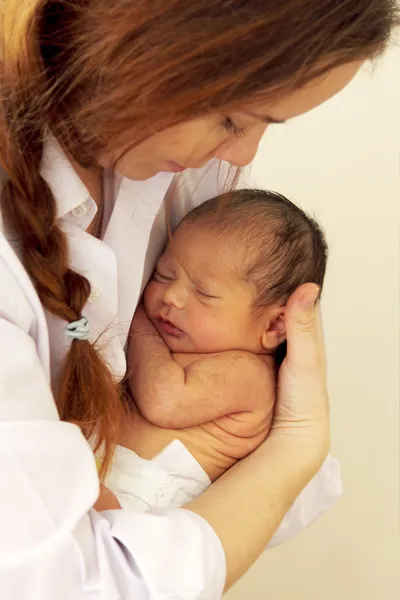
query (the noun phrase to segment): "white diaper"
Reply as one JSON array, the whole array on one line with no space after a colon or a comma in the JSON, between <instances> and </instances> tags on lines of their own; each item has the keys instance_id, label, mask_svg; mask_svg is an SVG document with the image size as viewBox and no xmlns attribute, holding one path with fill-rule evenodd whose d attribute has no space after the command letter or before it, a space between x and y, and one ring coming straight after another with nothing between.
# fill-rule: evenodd
<instances>
[{"instance_id":1,"label":"white diaper","mask_svg":"<svg viewBox=\"0 0 400 600\"><path fill-rule=\"evenodd\" d=\"M111 469L104 482L116 495L123 509L138 512L145 512L151 509L165 509L182 506L204 491L211 483L207 474L183 444L179 440L174 440L152 460L144 459L125 447L117 446ZM267 547L278 545L293 537L303 529L307 527L332 506L342 493L340 469L339 463L330 456L328 456L319 472L309 483L299 496L284 518L280 526Z\"/></svg>"},{"instance_id":2,"label":"white diaper","mask_svg":"<svg viewBox=\"0 0 400 600\"><path fill-rule=\"evenodd\" d=\"M117 446L111 467L104 484L117 496L122 508L133 511L142 512L155 508L168 508L182 506L204 491L211 483L207 474L180 440L174 440L163 450L151 460L144 459L131 450L121 446Z\"/></svg>"}]
</instances>

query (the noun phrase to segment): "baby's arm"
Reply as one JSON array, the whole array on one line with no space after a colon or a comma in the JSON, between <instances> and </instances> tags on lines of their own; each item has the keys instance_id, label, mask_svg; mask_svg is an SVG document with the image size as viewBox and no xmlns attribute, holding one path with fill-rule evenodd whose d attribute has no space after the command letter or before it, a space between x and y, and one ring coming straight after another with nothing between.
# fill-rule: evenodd
<instances>
[{"instance_id":1,"label":"baby's arm","mask_svg":"<svg viewBox=\"0 0 400 600\"><path fill-rule=\"evenodd\" d=\"M174 359L166 345L140 306L137 311L132 324L129 351L130 383L134 399L141 414L149 421L160 427L179 428L202 424L229 414L245 412L264 412L270 407L275 391L275 377L273 371L258 357L250 353L239 351L231 351L218 354L202 356L184 368Z\"/></svg>"}]
</instances>

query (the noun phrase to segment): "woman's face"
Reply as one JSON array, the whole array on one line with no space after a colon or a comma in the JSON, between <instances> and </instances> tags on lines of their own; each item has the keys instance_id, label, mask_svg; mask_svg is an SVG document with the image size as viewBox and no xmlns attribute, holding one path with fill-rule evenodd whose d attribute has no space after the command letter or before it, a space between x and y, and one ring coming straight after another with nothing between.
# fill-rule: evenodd
<instances>
[{"instance_id":1,"label":"woman's face","mask_svg":"<svg viewBox=\"0 0 400 600\"><path fill-rule=\"evenodd\" d=\"M192 120L169 128L149 138L142 143L124 153L124 148L120 148L113 152L101 157L100 162L105 167L115 166L116 171L125 177L135 180L142 180L150 178L159 172L179 172L187 168L200 168L213 158L223 160L235 166L243 167L249 164L255 156L261 139L270 124L282 123L314 108L327 100L343 89L352 79L361 66L362 62L353 62L333 69L329 73L310 82L306 86L271 103L250 104L230 114L214 114Z\"/></svg>"}]
</instances>

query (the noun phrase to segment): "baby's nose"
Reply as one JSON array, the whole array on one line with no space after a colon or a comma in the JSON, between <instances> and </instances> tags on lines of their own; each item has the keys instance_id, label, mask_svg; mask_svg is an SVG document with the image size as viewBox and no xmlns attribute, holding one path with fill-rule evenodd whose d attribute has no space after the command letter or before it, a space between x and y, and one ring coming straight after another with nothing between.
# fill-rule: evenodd
<instances>
[{"instance_id":1,"label":"baby's nose","mask_svg":"<svg viewBox=\"0 0 400 600\"><path fill-rule=\"evenodd\" d=\"M174 281L166 290L164 296L164 303L168 306L172 306L180 310L184 310L186 303L186 292L184 286L177 281Z\"/></svg>"}]
</instances>

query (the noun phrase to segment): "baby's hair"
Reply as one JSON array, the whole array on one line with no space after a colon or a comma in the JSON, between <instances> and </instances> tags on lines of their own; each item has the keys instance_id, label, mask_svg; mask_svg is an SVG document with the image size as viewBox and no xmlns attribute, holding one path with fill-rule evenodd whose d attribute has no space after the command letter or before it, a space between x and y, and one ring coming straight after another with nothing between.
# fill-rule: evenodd
<instances>
[{"instance_id":1,"label":"baby's hair","mask_svg":"<svg viewBox=\"0 0 400 600\"><path fill-rule=\"evenodd\" d=\"M185 222L201 222L203 229L221 233L232 247L237 247L242 255L241 276L254 285L257 294L255 309L279 302L285 304L290 295L303 283L316 283L322 289L327 264L328 248L322 229L315 219L309 216L292 202L279 193L254 189L245 189L226 193L210 200L196 208L186 216Z\"/></svg>"}]
</instances>

